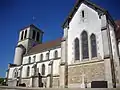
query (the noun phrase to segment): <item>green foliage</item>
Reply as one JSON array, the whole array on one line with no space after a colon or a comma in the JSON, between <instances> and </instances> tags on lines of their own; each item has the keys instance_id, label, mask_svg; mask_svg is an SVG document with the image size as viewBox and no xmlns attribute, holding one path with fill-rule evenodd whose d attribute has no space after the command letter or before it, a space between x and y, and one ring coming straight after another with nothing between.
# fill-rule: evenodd
<instances>
[{"instance_id":1,"label":"green foliage","mask_svg":"<svg viewBox=\"0 0 120 90\"><path fill-rule=\"evenodd\" d=\"M2 84L4 82L4 78L0 78L0 84Z\"/></svg>"}]
</instances>

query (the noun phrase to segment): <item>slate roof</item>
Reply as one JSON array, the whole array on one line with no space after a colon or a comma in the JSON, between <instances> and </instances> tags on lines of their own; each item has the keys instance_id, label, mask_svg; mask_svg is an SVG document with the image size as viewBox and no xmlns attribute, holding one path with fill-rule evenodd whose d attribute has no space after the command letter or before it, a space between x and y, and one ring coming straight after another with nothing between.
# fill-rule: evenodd
<instances>
[{"instance_id":1,"label":"slate roof","mask_svg":"<svg viewBox=\"0 0 120 90\"><path fill-rule=\"evenodd\" d=\"M28 52L26 56L29 55L39 53L45 50L48 50L54 48L58 46L61 46L61 40L63 39L59 38L58 39L47 42L40 44L37 45L31 48Z\"/></svg>"}]
</instances>

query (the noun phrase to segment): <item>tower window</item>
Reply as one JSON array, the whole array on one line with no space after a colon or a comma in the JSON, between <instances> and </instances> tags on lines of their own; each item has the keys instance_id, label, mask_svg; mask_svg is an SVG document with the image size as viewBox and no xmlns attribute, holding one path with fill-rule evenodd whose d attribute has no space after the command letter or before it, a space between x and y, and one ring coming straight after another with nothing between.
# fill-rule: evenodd
<instances>
[{"instance_id":1,"label":"tower window","mask_svg":"<svg viewBox=\"0 0 120 90\"><path fill-rule=\"evenodd\" d=\"M84 10L82 10L82 18L84 18Z\"/></svg>"},{"instance_id":2,"label":"tower window","mask_svg":"<svg viewBox=\"0 0 120 90\"><path fill-rule=\"evenodd\" d=\"M27 30L25 30L25 33L24 38L28 37L27 36Z\"/></svg>"},{"instance_id":3,"label":"tower window","mask_svg":"<svg viewBox=\"0 0 120 90\"><path fill-rule=\"evenodd\" d=\"M34 29L33 32L32 39L36 40L35 39L35 35L36 33Z\"/></svg>"},{"instance_id":4,"label":"tower window","mask_svg":"<svg viewBox=\"0 0 120 90\"><path fill-rule=\"evenodd\" d=\"M39 41L39 40L40 35L38 31L37 34L37 39L35 40Z\"/></svg>"},{"instance_id":5,"label":"tower window","mask_svg":"<svg viewBox=\"0 0 120 90\"><path fill-rule=\"evenodd\" d=\"M22 41L23 39L24 31L22 31L21 38Z\"/></svg>"}]
</instances>

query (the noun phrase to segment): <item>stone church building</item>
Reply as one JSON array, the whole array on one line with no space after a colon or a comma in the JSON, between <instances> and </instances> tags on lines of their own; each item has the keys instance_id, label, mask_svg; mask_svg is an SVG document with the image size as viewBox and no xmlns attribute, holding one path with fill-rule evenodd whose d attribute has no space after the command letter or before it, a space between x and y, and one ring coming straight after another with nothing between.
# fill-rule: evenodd
<instances>
[{"instance_id":1,"label":"stone church building","mask_svg":"<svg viewBox=\"0 0 120 90\"><path fill-rule=\"evenodd\" d=\"M42 41L44 32L32 24L20 30L18 42L15 48L14 63L15 64L10 64L8 65L8 69L6 73L6 81L9 87L10 86L19 86L19 85L24 83L27 87L31 87L54 88L60 88L58 87L67 88L71 88L75 87L84 88L91 88L93 83L94 82L98 83L99 82L104 82L108 88L116 87L120 86L120 61L119 57L120 43L119 44L120 38L118 34L118 31L120 35L120 22L115 22L110 15L106 10L87 0L77 0L77 1L72 10L68 16L65 20L62 26L63 28L63 33L64 31L62 38L61 38L51 41L43 43Z\"/></svg>"}]
</instances>

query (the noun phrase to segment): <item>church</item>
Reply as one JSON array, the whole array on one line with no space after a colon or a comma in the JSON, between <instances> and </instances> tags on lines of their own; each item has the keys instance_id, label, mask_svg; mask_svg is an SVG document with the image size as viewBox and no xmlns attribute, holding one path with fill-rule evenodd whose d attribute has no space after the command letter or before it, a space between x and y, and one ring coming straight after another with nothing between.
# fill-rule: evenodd
<instances>
[{"instance_id":1,"label":"church","mask_svg":"<svg viewBox=\"0 0 120 90\"><path fill-rule=\"evenodd\" d=\"M98 85L102 87L111 88L119 87L120 85L120 53L119 55L120 47L120 21L116 22L113 20L108 11L98 6L92 2L88 0L77 0L73 8L68 16L65 20L62 26L64 32L62 37L48 42L43 43L42 41L44 32L40 29L34 25L32 24L25 27L20 30L18 42L15 48L14 63L8 65L8 69L6 72L6 82L8 86L19 86L23 84L27 87L53 88L92 88Z\"/></svg>"}]
</instances>

